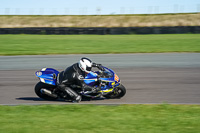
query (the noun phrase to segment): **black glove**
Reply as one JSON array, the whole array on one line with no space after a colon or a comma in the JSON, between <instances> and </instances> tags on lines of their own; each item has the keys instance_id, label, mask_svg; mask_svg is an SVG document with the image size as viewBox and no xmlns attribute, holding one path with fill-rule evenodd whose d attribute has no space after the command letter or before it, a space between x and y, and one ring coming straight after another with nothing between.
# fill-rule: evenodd
<instances>
[{"instance_id":1,"label":"black glove","mask_svg":"<svg viewBox=\"0 0 200 133\"><path fill-rule=\"evenodd\" d=\"M98 66L98 68L99 70L104 71L105 71L105 70L101 64Z\"/></svg>"},{"instance_id":2,"label":"black glove","mask_svg":"<svg viewBox=\"0 0 200 133\"><path fill-rule=\"evenodd\" d=\"M104 71L106 70L101 66L103 65L99 64L94 63L93 62L92 67L97 67L99 70Z\"/></svg>"},{"instance_id":3,"label":"black glove","mask_svg":"<svg viewBox=\"0 0 200 133\"><path fill-rule=\"evenodd\" d=\"M98 64L94 63L92 63L92 67L98 67Z\"/></svg>"}]
</instances>

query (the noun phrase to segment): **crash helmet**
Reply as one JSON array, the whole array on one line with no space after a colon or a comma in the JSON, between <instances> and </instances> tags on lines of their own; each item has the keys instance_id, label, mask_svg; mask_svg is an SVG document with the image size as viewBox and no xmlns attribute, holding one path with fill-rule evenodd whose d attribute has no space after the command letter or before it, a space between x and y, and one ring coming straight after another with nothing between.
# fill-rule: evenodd
<instances>
[{"instance_id":1,"label":"crash helmet","mask_svg":"<svg viewBox=\"0 0 200 133\"><path fill-rule=\"evenodd\" d=\"M92 68L92 61L89 59L85 57L82 57L79 62L79 67L83 72L90 73Z\"/></svg>"}]
</instances>

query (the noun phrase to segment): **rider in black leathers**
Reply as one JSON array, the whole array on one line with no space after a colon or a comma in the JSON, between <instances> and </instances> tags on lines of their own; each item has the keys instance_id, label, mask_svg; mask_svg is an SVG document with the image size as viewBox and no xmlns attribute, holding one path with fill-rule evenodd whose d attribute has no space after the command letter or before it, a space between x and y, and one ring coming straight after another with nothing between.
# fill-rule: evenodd
<instances>
[{"instance_id":1,"label":"rider in black leathers","mask_svg":"<svg viewBox=\"0 0 200 133\"><path fill-rule=\"evenodd\" d=\"M86 85L84 81L83 80L91 70L93 68L91 67L96 67L100 69L100 70L104 70L103 69L101 66L101 64L91 63L93 62L89 59L84 57L77 63L76 63L69 67L65 70L59 73L59 75L57 79L58 88L62 91L66 93L66 95L64 96L70 95L73 100L73 102L80 102L81 100L81 96L74 91L70 86L72 85L76 85L81 87L83 91L91 91L95 93L99 91L100 91L100 87L94 87Z\"/></svg>"}]
</instances>

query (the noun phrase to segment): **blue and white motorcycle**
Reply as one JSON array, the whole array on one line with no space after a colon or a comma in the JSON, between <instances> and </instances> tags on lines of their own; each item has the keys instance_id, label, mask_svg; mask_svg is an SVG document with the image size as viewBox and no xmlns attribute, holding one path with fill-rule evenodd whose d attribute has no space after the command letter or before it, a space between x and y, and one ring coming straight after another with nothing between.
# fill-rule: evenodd
<instances>
[{"instance_id":1,"label":"blue and white motorcycle","mask_svg":"<svg viewBox=\"0 0 200 133\"><path fill-rule=\"evenodd\" d=\"M104 70L104 71L99 70L97 71L93 71L88 74L87 75L84 80L85 83L90 86L101 86L101 91L94 93L90 91L82 91L81 87L76 85L71 85L70 87L83 97L81 98L84 99L90 100L95 98L102 97L110 99L119 98L123 97L126 93L126 89L121 83L119 78L116 73L112 70L103 66ZM41 81L37 83L35 87L35 93L41 98L47 100L55 100L59 98L62 99L68 100L72 100L70 96L65 94L59 89L57 89L57 78L60 72L52 68L44 68L39 71L38 70L35 74L40 80Z\"/></svg>"}]
</instances>

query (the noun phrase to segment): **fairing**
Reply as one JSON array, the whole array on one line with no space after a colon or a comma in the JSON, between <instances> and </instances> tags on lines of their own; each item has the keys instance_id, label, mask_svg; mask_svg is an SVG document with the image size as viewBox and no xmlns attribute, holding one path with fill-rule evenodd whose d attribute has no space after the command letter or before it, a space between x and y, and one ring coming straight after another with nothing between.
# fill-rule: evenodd
<instances>
[{"instance_id":1,"label":"fairing","mask_svg":"<svg viewBox=\"0 0 200 133\"><path fill-rule=\"evenodd\" d=\"M104 92L109 92L113 91L114 88L120 85L120 81L119 77L115 74L115 72L108 68L104 67L105 71L104 71L102 76L98 79L102 81L101 91L102 90ZM88 85L93 86L97 85L97 81L99 72L98 71L96 72L91 72L85 77L84 82Z\"/></svg>"}]
</instances>

